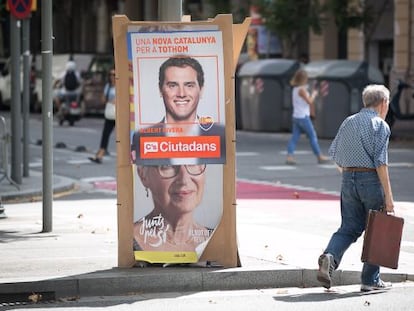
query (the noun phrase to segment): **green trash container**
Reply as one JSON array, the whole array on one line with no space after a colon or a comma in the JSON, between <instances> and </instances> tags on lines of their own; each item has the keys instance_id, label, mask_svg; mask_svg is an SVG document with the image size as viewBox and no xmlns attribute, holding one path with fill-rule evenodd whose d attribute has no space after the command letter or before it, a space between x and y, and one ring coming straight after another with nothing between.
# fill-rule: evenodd
<instances>
[{"instance_id":1,"label":"green trash container","mask_svg":"<svg viewBox=\"0 0 414 311\"><path fill-rule=\"evenodd\" d=\"M240 69L238 73L238 78L240 82L240 91L239 89L242 129L254 131L272 132L289 131L291 128L291 116L292 112L291 97L291 87L289 83L293 75L301 66L299 62L295 60L285 59L266 59L246 62Z\"/></svg>"},{"instance_id":2,"label":"green trash container","mask_svg":"<svg viewBox=\"0 0 414 311\"><path fill-rule=\"evenodd\" d=\"M315 87L319 93L315 101L315 105L316 117L314 121L315 130L320 138L334 138L339 127L343 120L350 115L359 111L363 107L362 98L362 92L365 86L369 84L384 84L384 78L380 70L364 61L334 60L322 60L308 63L304 68L308 73L309 77L309 85Z\"/></svg>"}]
</instances>

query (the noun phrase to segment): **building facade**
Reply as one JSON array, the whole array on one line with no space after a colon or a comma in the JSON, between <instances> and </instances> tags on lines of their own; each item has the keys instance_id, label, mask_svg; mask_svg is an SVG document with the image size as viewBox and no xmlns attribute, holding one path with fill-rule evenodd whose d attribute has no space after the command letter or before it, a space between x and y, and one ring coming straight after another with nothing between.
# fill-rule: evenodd
<instances>
[{"instance_id":1,"label":"building facade","mask_svg":"<svg viewBox=\"0 0 414 311\"><path fill-rule=\"evenodd\" d=\"M338 35L338 31L332 16L326 16L327 21L320 36L310 32L306 41L308 45L307 51L300 51L309 55L309 60L332 59L345 58L353 60L365 60L380 69L384 75L386 83L391 89L395 88L397 78L414 85L414 0L364 0L365 5L371 7L373 20L369 28L348 30L345 44L346 48L345 53L341 50L344 46L342 37ZM125 14L132 20L158 20L158 4L168 0L72 0L70 1L53 1L53 12L54 53L113 53L111 17L115 14ZM182 0L183 14L191 15L193 20L206 19L220 13L233 12L235 22L243 21L244 16L249 15L250 1L235 0L223 1L218 1L215 8L213 0ZM31 29L30 43L32 54L39 54L41 50L41 7L42 1L38 0L38 9L33 13L30 21ZM9 42L9 27L3 15L0 37L0 57L7 57ZM408 113L414 113L414 106L409 90L403 97L402 110ZM349 0L349 5L359 5L362 1L356 0Z\"/></svg>"},{"instance_id":2,"label":"building facade","mask_svg":"<svg viewBox=\"0 0 414 311\"><path fill-rule=\"evenodd\" d=\"M372 14L374 18L370 28L362 30L352 29L348 31L347 42L347 59L354 60L365 60L380 69L384 75L385 82L392 91L395 91L398 78L414 86L414 0L386 0L380 1L370 0L366 0L365 3L373 8ZM309 55L311 60L330 59L335 59L338 57L337 42L338 38L335 24L331 16L322 34L318 35L310 33ZM400 106L403 113L414 114L413 89L407 89L403 94Z\"/></svg>"}]
</instances>

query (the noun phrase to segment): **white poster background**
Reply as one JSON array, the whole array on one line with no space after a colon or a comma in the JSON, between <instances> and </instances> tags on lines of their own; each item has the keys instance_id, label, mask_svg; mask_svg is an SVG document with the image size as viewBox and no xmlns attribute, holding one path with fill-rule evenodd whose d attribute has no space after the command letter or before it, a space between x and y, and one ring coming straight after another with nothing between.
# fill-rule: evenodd
<instances>
[{"instance_id":1,"label":"white poster background","mask_svg":"<svg viewBox=\"0 0 414 311\"><path fill-rule=\"evenodd\" d=\"M131 33L131 44L134 90L140 90L134 93L134 101L136 130L158 122L165 116L165 108L159 91L158 82L159 67L167 58L177 55L187 55L199 61L204 71L204 91L197 110L198 116L210 116L217 122L225 125L224 70L222 36L221 31L198 31L176 31L169 32Z\"/></svg>"}]
</instances>

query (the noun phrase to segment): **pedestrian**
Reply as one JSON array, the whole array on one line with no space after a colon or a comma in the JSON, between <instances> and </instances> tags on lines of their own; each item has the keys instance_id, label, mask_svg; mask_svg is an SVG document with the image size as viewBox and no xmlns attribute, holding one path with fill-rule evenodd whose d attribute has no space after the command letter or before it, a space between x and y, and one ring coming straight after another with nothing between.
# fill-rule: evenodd
<instances>
[{"instance_id":1,"label":"pedestrian","mask_svg":"<svg viewBox=\"0 0 414 311\"><path fill-rule=\"evenodd\" d=\"M56 89L54 97L55 108L58 113L58 117L62 119L62 112L60 108L64 100L66 95L75 94L78 96L80 95L82 87L82 79L80 73L77 69L76 63L72 57L70 57L65 66L65 70L61 73L54 83L54 88Z\"/></svg>"},{"instance_id":2,"label":"pedestrian","mask_svg":"<svg viewBox=\"0 0 414 311\"><path fill-rule=\"evenodd\" d=\"M97 152L94 157L88 157L89 160L96 163L101 164L103 156L107 153L107 149L109 141L109 138L115 126L115 119L109 119L106 115L104 118L104 122L99 150ZM115 70L111 69L109 73L108 80L107 84L105 85L104 90L102 97L102 101L106 103L113 103L116 107L115 88Z\"/></svg>"},{"instance_id":3,"label":"pedestrian","mask_svg":"<svg viewBox=\"0 0 414 311\"><path fill-rule=\"evenodd\" d=\"M322 155L318 141L317 135L311 120L311 114L314 110L314 102L317 95L317 92L314 88L310 93L308 89L308 73L303 69L299 69L294 75L290 82L291 86L293 87L292 92L292 103L293 107L292 122L292 135L288 143L286 164L291 165L295 165L294 153L301 134L302 132L306 134L309 140L313 152L316 157L319 164L322 164L330 162L328 158Z\"/></svg>"},{"instance_id":4,"label":"pedestrian","mask_svg":"<svg viewBox=\"0 0 414 311\"><path fill-rule=\"evenodd\" d=\"M342 174L341 197L341 224L339 228L332 236L325 250L318 260L319 268L317 278L324 287L330 289L332 272L337 269L346 249L360 237L365 229L369 210L379 210L383 207L388 212L394 212L394 204L388 170L388 146L390 134L390 128L384 120L389 108L389 91L384 85L369 85L362 91L363 108L357 113L345 119L341 125L329 149L329 154L339 167ZM392 284L383 282L380 277L380 266L364 263L361 275L361 291L384 289Z\"/></svg>"}]
</instances>

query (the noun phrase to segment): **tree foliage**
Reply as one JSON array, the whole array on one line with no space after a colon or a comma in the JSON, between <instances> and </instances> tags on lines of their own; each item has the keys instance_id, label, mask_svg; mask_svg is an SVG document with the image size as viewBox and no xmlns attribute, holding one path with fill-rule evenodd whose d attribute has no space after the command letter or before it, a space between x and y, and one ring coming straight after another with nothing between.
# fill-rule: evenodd
<instances>
[{"instance_id":1,"label":"tree foliage","mask_svg":"<svg viewBox=\"0 0 414 311\"><path fill-rule=\"evenodd\" d=\"M214 8L216 13L218 14L223 13L230 13L232 8L231 7L230 1L226 0L208 0L208 3Z\"/></svg>"},{"instance_id":2,"label":"tree foliage","mask_svg":"<svg viewBox=\"0 0 414 311\"><path fill-rule=\"evenodd\" d=\"M245 17L248 16L248 9L250 4L249 0L241 6L236 7L231 4L230 0L207 0L207 3L212 7L214 16L218 14L227 14L232 13L233 15L234 22L237 23L243 22Z\"/></svg>"},{"instance_id":3,"label":"tree foliage","mask_svg":"<svg viewBox=\"0 0 414 311\"><path fill-rule=\"evenodd\" d=\"M325 10L331 13L334 18L338 31L346 31L352 28L360 28L368 25L373 21L372 10L370 7L348 0L328 0L325 6Z\"/></svg>"},{"instance_id":4,"label":"tree foliage","mask_svg":"<svg viewBox=\"0 0 414 311\"><path fill-rule=\"evenodd\" d=\"M300 39L305 34L311 29L316 33L320 33L322 29L321 22L322 24L323 19L321 15L323 10L318 0L258 0L256 3L267 27L271 32L276 34L281 41L285 57L292 57Z\"/></svg>"},{"instance_id":5,"label":"tree foliage","mask_svg":"<svg viewBox=\"0 0 414 311\"><path fill-rule=\"evenodd\" d=\"M332 15L339 32L346 33L349 28L359 28L370 23L372 14L369 8L364 7L359 3L350 5L351 0L327 0L323 6L319 0L256 0L255 4L259 7L260 12L268 29L275 34L281 39L284 51L283 54L287 57L292 57L297 47L299 40L311 30L317 34L321 34L325 25L327 15Z\"/></svg>"}]
</instances>

